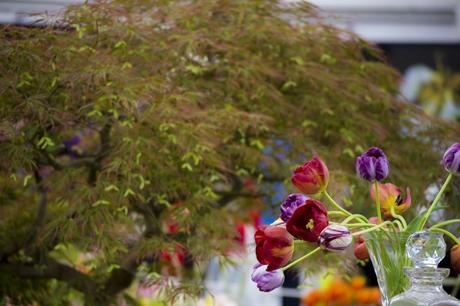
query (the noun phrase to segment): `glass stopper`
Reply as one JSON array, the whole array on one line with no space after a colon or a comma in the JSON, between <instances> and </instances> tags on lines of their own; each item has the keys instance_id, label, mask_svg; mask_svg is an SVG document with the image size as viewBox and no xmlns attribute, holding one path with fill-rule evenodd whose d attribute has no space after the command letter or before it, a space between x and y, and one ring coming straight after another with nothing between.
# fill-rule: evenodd
<instances>
[{"instance_id":1,"label":"glass stopper","mask_svg":"<svg viewBox=\"0 0 460 306\"><path fill-rule=\"evenodd\" d=\"M445 257L446 251L446 244L442 235L442 234L430 232L426 230L412 233L407 240L406 245L406 251L408 256L412 261L415 268L436 268L441 260Z\"/></svg>"}]
</instances>

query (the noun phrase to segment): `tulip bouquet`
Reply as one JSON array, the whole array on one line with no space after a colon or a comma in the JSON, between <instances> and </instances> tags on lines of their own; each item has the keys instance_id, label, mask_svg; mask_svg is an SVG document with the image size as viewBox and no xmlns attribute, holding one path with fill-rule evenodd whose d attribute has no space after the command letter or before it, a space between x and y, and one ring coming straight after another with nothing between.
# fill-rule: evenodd
<instances>
[{"instance_id":1,"label":"tulip bouquet","mask_svg":"<svg viewBox=\"0 0 460 306\"><path fill-rule=\"evenodd\" d=\"M284 271L323 251L338 252L343 251L355 243L354 254L360 260L369 258L369 247L373 248L372 252L385 252L384 248L379 247L383 239L396 244L392 248L392 252L400 249L401 261L391 256L381 256L383 262L373 261L374 267L376 263L383 266L386 274L386 282L393 284L394 288L389 294L389 298L405 289L400 279L406 279L402 274L402 266L410 264L404 253L405 238L400 244L393 234L404 238L412 233L424 229L431 214L435 209L445 190L455 174L460 174L460 143L455 143L444 153L443 162L445 168L448 172L447 178L428 209L408 223L402 215L411 205L410 191L407 187L404 197L399 188L390 183L381 183L389 174L389 162L384 152L376 147L370 149L356 159L356 170L359 176L370 183L370 194L375 203L376 217L367 218L363 215L350 212L335 201L328 192L329 172L325 163L317 156L296 169L291 178L292 184L301 192L288 195L281 205L279 218L273 224L260 226L255 233L256 254L258 262L253 270L252 279L261 291L270 291L281 286L284 281ZM428 230L444 234L452 239L456 245L460 245L460 241L443 227L449 224L460 222L459 218L432 225ZM313 244L317 247L292 262L295 243L300 240ZM333 209L329 211L319 199L324 198Z\"/></svg>"}]
</instances>

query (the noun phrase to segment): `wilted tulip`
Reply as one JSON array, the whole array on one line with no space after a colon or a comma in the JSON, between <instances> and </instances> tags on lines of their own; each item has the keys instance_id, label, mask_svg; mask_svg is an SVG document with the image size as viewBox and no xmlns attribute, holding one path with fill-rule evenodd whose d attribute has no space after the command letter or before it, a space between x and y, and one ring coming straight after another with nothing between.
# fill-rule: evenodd
<instances>
[{"instance_id":1,"label":"wilted tulip","mask_svg":"<svg viewBox=\"0 0 460 306\"><path fill-rule=\"evenodd\" d=\"M272 271L268 271L266 265L262 265L258 263L254 267L253 272L251 276L252 281L256 283L259 290L264 292L268 292L280 287L283 283L285 278L283 273L280 269Z\"/></svg>"},{"instance_id":2,"label":"wilted tulip","mask_svg":"<svg viewBox=\"0 0 460 306\"><path fill-rule=\"evenodd\" d=\"M356 258L360 260L364 260L369 259L369 253L367 247L366 248L364 237L361 235L357 237L354 248L354 254Z\"/></svg>"},{"instance_id":3,"label":"wilted tulip","mask_svg":"<svg viewBox=\"0 0 460 306\"><path fill-rule=\"evenodd\" d=\"M323 161L317 156L310 160L303 165L296 168L291 178L291 182L302 192L308 195L316 194L324 191L327 187L329 180L329 172L327 167Z\"/></svg>"},{"instance_id":4,"label":"wilted tulip","mask_svg":"<svg viewBox=\"0 0 460 306\"><path fill-rule=\"evenodd\" d=\"M456 244L456 245L453 246L450 251L450 255L451 265L455 272L460 273L460 246Z\"/></svg>"},{"instance_id":5,"label":"wilted tulip","mask_svg":"<svg viewBox=\"0 0 460 306\"><path fill-rule=\"evenodd\" d=\"M320 247L326 250L335 252L342 251L349 247L353 240L351 233L348 228L342 225L336 224L332 224L324 228L320 234L318 240Z\"/></svg>"},{"instance_id":6,"label":"wilted tulip","mask_svg":"<svg viewBox=\"0 0 460 306\"><path fill-rule=\"evenodd\" d=\"M283 221L287 222L294 212L296 208L305 203L305 202L308 198L308 197L302 194L296 193L294 194L290 194L283 202L280 208L281 212L280 217Z\"/></svg>"},{"instance_id":7,"label":"wilted tulip","mask_svg":"<svg viewBox=\"0 0 460 306\"><path fill-rule=\"evenodd\" d=\"M409 188L406 189L406 197L403 199L401 196L401 191L398 187L390 183L382 184L378 183L379 194L379 198L381 206L381 209L387 218L392 218L391 210L393 207L395 214L401 214L409 208L411 204L411 197ZM372 185L370 189L372 199L375 201L376 198L375 193L375 189Z\"/></svg>"},{"instance_id":8,"label":"wilted tulip","mask_svg":"<svg viewBox=\"0 0 460 306\"><path fill-rule=\"evenodd\" d=\"M459 175L460 173L460 143L456 143L454 144L448 148L443 157L443 164L446 169L447 170L451 173Z\"/></svg>"},{"instance_id":9,"label":"wilted tulip","mask_svg":"<svg viewBox=\"0 0 460 306\"><path fill-rule=\"evenodd\" d=\"M276 226L263 226L257 230L254 235L256 246L256 255L259 262L264 265L268 265L267 271L271 271L281 267L288 263L292 256L294 250L293 237L289 234L285 228Z\"/></svg>"},{"instance_id":10,"label":"wilted tulip","mask_svg":"<svg viewBox=\"0 0 460 306\"><path fill-rule=\"evenodd\" d=\"M389 163L386 156L381 148L373 147L358 157L355 164L356 170L360 177L366 180L371 181L375 180L380 181L384 179L388 176L389 172Z\"/></svg>"},{"instance_id":11,"label":"wilted tulip","mask_svg":"<svg viewBox=\"0 0 460 306\"><path fill-rule=\"evenodd\" d=\"M327 210L325 206L320 202L316 200L312 199L308 199L304 204L300 206L296 209L291 217L286 224L287 231L295 237L307 241L312 242L316 242L321 232L328 224L328 219Z\"/></svg>"},{"instance_id":12,"label":"wilted tulip","mask_svg":"<svg viewBox=\"0 0 460 306\"><path fill-rule=\"evenodd\" d=\"M356 239L354 249L354 254L356 258L360 260L364 260L369 259L369 254L363 235L359 235ZM378 224L378 218L376 217L370 217L369 219L369 223L374 224Z\"/></svg>"}]
</instances>

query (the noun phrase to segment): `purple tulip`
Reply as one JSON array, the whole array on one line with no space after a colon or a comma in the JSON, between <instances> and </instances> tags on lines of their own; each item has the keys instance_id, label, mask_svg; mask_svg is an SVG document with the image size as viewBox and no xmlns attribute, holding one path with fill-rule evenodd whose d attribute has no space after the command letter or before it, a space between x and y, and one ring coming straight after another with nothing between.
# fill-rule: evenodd
<instances>
[{"instance_id":1,"label":"purple tulip","mask_svg":"<svg viewBox=\"0 0 460 306\"><path fill-rule=\"evenodd\" d=\"M289 219L293 214L296 208L305 203L306 200L308 200L308 197L302 194L296 193L292 194L290 194L283 202L280 208L281 212L280 217L283 221L287 222Z\"/></svg>"},{"instance_id":2,"label":"purple tulip","mask_svg":"<svg viewBox=\"0 0 460 306\"><path fill-rule=\"evenodd\" d=\"M448 148L443 157L443 164L447 171L448 171L454 174L460 174L460 143L455 143Z\"/></svg>"},{"instance_id":3,"label":"purple tulip","mask_svg":"<svg viewBox=\"0 0 460 306\"><path fill-rule=\"evenodd\" d=\"M69 154L73 159L76 159L78 157L78 153L74 150L74 146L77 146L81 141L81 137L77 135L75 135L70 138L70 139L65 140L62 142L64 146L65 153Z\"/></svg>"},{"instance_id":4,"label":"purple tulip","mask_svg":"<svg viewBox=\"0 0 460 306\"><path fill-rule=\"evenodd\" d=\"M283 283L285 278L283 273L280 269L272 271L266 271L267 266L257 263L254 267L253 272L251 276L252 281L256 283L259 290L261 291L268 292L280 287Z\"/></svg>"},{"instance_id":5,"label":"purple tulip","mask_svg":"<svg viewBox=\"0 0 460 306\"><path fill-rule=\"evenodd\" d=\"M336 224L332 224L323 229L323 230L320 234L318 240L320 247L326 250L336 252L344 250L350 246L352 242L352 236L348 228L342 225Z\"/></svg>"},{"instance_id":6,"label":"purple tulip","mask_svg":"<svg viewBox=\"0 0 460 306\"><path fill-rule=\"evenodd\" d=\"M370 181L375 181L373 180L381 181L387 177L389 173L389 163L386 156L381 148L373 147L366 152L359 156L356 160L356 165L355 163L357 173L364 179Z\"/></svg>"}]
</instances>

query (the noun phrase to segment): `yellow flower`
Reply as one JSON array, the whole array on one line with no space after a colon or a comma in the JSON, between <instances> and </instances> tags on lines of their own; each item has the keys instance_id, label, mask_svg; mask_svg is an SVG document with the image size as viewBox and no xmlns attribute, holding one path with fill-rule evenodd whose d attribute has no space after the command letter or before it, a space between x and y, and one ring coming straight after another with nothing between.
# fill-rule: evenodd
<instances>
[{"instance_id":1,"label":"yellow flower","mask_svg":"<svg viewBox=\"0 0 460 306\"><path fill-rule=\"evenodd\" d=\"M404 212L410 207L411 203L410 189L408 187L406 190L406 197L403 199L401 195L401 191L398 187L393 184L389 183L383 184L378 183L379 197L382 211L387 218L391 218L392 216L391 210L394 209L394 213L398 214L402 214ZM376 198L375 193L375 189L373 184L370 189L372 199L375 201Z\"/></svg>"}]
</instances>

